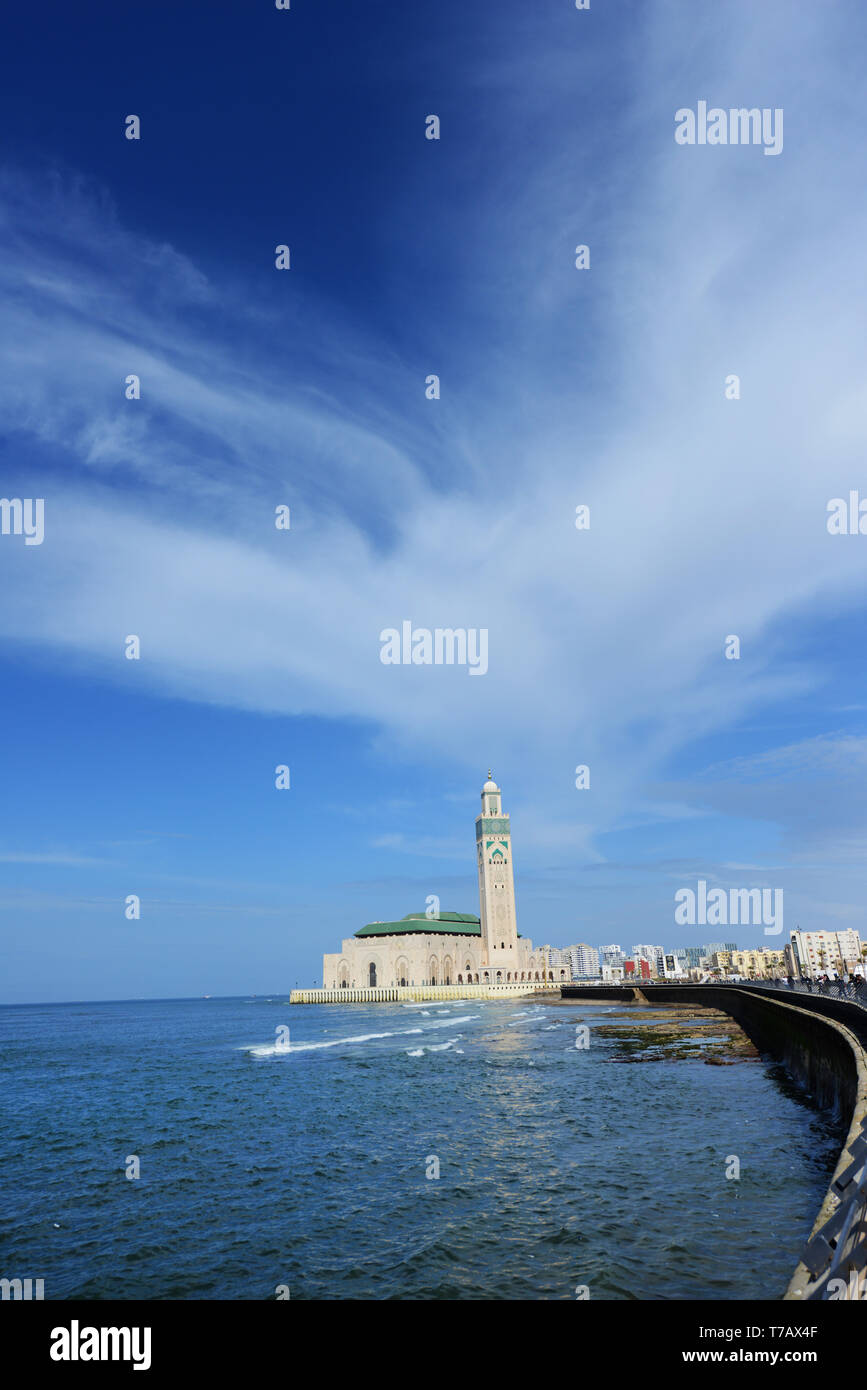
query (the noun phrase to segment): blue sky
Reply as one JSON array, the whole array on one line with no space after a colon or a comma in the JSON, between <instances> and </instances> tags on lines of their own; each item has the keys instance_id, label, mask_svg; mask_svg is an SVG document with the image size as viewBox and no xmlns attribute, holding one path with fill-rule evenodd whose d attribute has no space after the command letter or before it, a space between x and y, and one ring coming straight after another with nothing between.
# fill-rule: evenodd
<instances>
[{"instance_id":1,"label":"blue sky","mask_svg":"<svg viewBox=\"0 0 867 1390\"><path fill-rule=\"evenodd\" d=\"M867 485L863 139L865 14L861 5L605 3L579 13L564 0L436 5L193 3L48 5L7 16L0 88L0 472L3 496L45 498L44 544L0 535L0 687L5 735L0 823L0 1000L264 993L319 980L321 955L368 920L420 910L433 892L447 909L477 910L472 822L489 765L512 815L520 931L537 941L687 944L673 917L675 889L696 883L784 889L786 926L867 928L864 895L867 747L864 684L866 538L828 536L827 501ZM784 109L784 150L676 145L674 111L698 103ZM382 665L379 632L409 619L418 626L489 629L489 671ZM141 661L123 659L126 634L141 636ZM142 117L141 141L123 138L128 113ZM291 246L292 270L274 269L274 247ZM574 789L576 764L591 765L591 790ZM274 789L274 767L291 766L291 791ZM123 398L128 373L141 376L142 400ZM591 246L590 271L574 269L575 245ZM292 507L291 531L273 528L279 503ZM740 635L741 660L723 659L727 634ZM591 530L575 531L577 504L591 506ZM126 921L123 900L141 896L141 921ZM428 114L441 116L441 140L423 138ZM724 380L740 375L741 400L725 400ZM429 373L441 376L441 400L424 398ZM742 945L762 943L761 927L734 932Z\"/></svg>"}]
</instances>

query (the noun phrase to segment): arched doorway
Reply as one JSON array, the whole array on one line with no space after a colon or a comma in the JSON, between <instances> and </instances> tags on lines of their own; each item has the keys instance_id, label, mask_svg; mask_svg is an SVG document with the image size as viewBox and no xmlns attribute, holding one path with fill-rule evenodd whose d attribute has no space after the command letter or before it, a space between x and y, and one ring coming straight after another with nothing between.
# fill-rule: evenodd
<instances>
[{"instance_id":1,"label":"arched doorway","mask_svg":"<svg viewBox=\"0 0 867 1390\"><path fill-rule=\"evenodd\" d=\"M377 974L375 962L371 962L369 966L369 987L373 988L376 987L377 981Z\"/></svg>"}]
</instances>

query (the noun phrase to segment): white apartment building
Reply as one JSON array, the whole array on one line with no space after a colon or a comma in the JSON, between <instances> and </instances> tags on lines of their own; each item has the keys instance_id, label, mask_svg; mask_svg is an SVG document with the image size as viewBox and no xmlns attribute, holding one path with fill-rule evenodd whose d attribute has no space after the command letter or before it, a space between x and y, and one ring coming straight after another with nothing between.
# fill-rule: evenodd
<instances>
[{"instance_id":1,"label":"white apartment building","mask_svg":"<svg viewBox=\"0 0 867 1390\"><path fill-rule=\"evenodd\" d=\"M596 977L600 976L600 959L599 950L585 943L580 943L570 948L572 971L573 978Z\"/></svg>"},{"instance_id":2,"label":"white apartment building","mask_svg":"<svg viewBox=\"0 0 867 1390\"><path fill-rule=\"evenodd\" d=\"M795 961L800 965L803 973L813 977L824 973L833 974L842 970L849 972L864 970L865 962L862 956L862 943L859 934L851 928L841 932L821 931L794 931L790 933L790 943Z\"/></svg>"}]
</instances>

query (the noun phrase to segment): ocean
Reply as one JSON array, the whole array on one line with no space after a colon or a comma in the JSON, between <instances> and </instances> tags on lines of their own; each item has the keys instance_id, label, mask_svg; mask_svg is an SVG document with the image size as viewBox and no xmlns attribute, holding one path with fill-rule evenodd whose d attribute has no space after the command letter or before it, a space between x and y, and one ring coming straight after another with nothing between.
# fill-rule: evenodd
<instances>
[{"instance_id":1,"label":"ocean","mask_svg":"<svg viewBox=\"0 0 867 1390\"><path fill-rule=\"evenodd\" d=\"M617 1044L594 1034L593 1026L621 1010L523 1001L293 1007L280 994L268 997L0 1007L0 1277L44 1279L47 1299L478 1299L777 1299L783 1294L830 1179L843 1136L842 1129L770 1060L716 1067L691 1059L619 1064ZM590 1024L590 1048L575 1048L576 1024ZM732 1155L740 1161L740 1179L726 1178Z\"/></svg>"}]
</instances>

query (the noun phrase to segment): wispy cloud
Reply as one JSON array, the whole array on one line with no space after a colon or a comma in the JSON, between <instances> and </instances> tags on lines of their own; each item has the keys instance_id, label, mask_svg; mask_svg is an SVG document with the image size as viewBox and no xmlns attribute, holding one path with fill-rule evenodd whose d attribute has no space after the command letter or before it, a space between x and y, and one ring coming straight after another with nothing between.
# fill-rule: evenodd
<instances>
[{"instance_id":1,"label":"wispy cloud","mask_svg":"<svg viewBox=\"0 0 867 1390\"><path fill-rule=\"evenodd\" d=\"M218 279L180 251L126 229L101 193L8 171L3 180L0 359L10 475L46 483L46 542L37 552L2 548L3 635L157 693L287 715L307 713L365 721L384 758L408 756L478 770L480 756L510 770L520 804L537 806L538 842L594 858L594 837L637 816L644 789L677 750L772 703L819 688L826 671L799 643L793 619L835 621L864 572L859 545L827 536L824 502L859 481L865 457L863 287L852 281L867 231L867 198L858 175L841 204L833 181L859 166L865 76L838 82L840 26L825 10L738 5L726 44L718 28L667 4L641 18L625 60L636 81L592 131L616 143L616 174L588 161L588 132L575 127L569 69L532 26L514 48L504 41L476 80L507 107L529 62L551 76L524 132L516 120L506 168L473 171L474 206L458 237L453 208L430 213L468 304L433 363L421 323L399 351L275 273L270 303L234 271ZM672 140L676 108L715 96L786 107L786 152L772 161L746 149L681 149ZM407 618L423 626L488 627L491 670L479 681L454 668L383 667L378 632ZM424 374L442 372L445 397L418 423ZM592 765L593 794L576 812L573 766ZM142 637L142 662L123 662L120 642L129 631ZM572 246L592 240L592 271L573 270ZM292 532L273 530L274 506L292 505ZM141 374L142 401L123 400L122 379ZM741 636L741 662L723 660L726 634ZM724 400L724 377L741 375L742 400ZM591 531L574 530L577 503L591 505ZM647 813L669 823L680 813L663 799Z\"/></svg>"}]
</instances>

